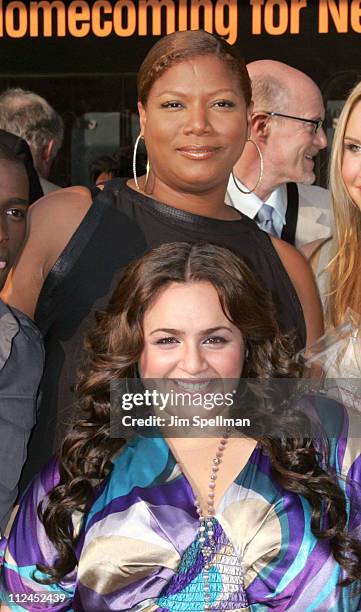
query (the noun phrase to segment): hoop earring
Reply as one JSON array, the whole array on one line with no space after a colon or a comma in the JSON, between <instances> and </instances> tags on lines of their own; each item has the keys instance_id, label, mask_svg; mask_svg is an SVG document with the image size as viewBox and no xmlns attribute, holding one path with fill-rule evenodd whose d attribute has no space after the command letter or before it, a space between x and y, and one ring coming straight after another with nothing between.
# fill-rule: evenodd
<instances>
[{"instance_id":1,"label":"hoop earring","mask_svg":"<svg viewBox=\"0 0 361 612\"><path fill-rule=\"evenodd\" d=\"M248 190L244 190L239 186L232 170L231 174L235 185L239 191L243 194L247 195L252 193L257 188L261 181L263 177L264 169L264 162L261 150L257 143L252 139L248 138L246 142L251 142L256 148L259 156L260 162L260 171L258 179L256 183L252 189Z\"/></svg>"},{"instance_id":2,"label":"hoop earring","mask_svg":"<svg viewBox=\"0 0 361 612\"><path fill-rule=\"evenodd\" d=\"M144 136L140 133L137 138L134 145L133 154L133 176L136 187L138 191L141 191L138 181L136 171L136 166L137 150L140 140L144 140ZM149 176L150 170L150 164L149 160L147 160L146 169L146 177L144 186L144 190L146 188Z\"/></svg>"},{"instance_id":3,"label":"hoop earring","mask_svg":"<svg viewBox=\"0 0 361 612\"><path fill-rule=\"evenodd\" d=\"M151 166L149 159L147 160L146 169L146 174L144 186L143 192L144 191L145 193L147 185L149 177Z\"/></svg>"}]
</instances>

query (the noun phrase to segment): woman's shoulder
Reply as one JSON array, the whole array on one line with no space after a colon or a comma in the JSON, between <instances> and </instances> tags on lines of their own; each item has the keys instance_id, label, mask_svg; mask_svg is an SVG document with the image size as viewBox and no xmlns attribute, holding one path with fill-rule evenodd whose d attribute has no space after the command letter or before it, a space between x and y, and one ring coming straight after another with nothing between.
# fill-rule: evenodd
<instances>
[{"instance_id":1,"label":"woman's shoulder","mask_svg":"<svg viewBox=\"0 0 361 612\"><path fill-rule=\"evenodd\" d=\"M41 213L45 214L50 211L56 215L61 215L69 211L76 212L76 211L83 212L88 209L92 201L92 196L90 190L83 186L74 186L50 192L35 202L29 209L31 216L36 215Z\"/></svg>"},{"instance_id":2,"label":"woman's shoulder","mask_svg":"<svg viewBox=\"0 0 361 612\"><path fill-rule=\"evenodd\" d=\"M60 480L59 462L57 458L53 457L36 476L25 491L21 500L20 509L23 503L25 507L30 501L32 505L37 499L39 503L46 499L51 490L59 484Z\"/></svg>"},{"instance_id":3,"label":"woman's shoulder","mask_svg":"<svg viewBox=\"0 0 361 612\"><path fill-rule=\"evenodd\" d=\"M36 541L40 526L37 511L40 504L45 503L48 495L53 488L59 484L60 476L58 462L54 457L32 481L24 493L19 504L13 511L5 532L5 539L2 543L2 548L6 547L12 558L16 559L17 555L24 543L24 539L31 535ZM24 558L27 553L25 549L23 553Z\"/></svg>"},{"instance_id":4,"label":"woman's shoulder","mask_svg":"<svg viewBox=\"0 0 361 612\"><path fill-rule=\"evenodd\" d=\"M49 193L35 203L30 207L28 220L29 226L29 237L34 233L40 236L42 232L52 238L52 243L57 250L63 248L70 237L75 231L87 213L92 203L92 196L90 191L86 188L81 186L67 188ZM54 227L56 227L56 233L57 239L54 241Z\"/></svg>"},{"instance_id":5,"label":"woman's shoulder","mask_svg":"<svg viewBox=\"0 0 361 612\"><path fill-rule=\"evenodd\" d=\"M80 186L66 188L61 190L51 192L39 200L30 207L28 220L29 228L29 238L33 234L39 235L44 234L51 238L54 250L58 250L64 247L66 243L79 225L88 211L92 203L92 197L91 193L87 188ZM46 243L42 239L41 243L46 250ZM56 238L54 241L54 227L56 227Z\"/></svg>"},{"instance_id":6,"label":"woman's shoulder","mask_svg":"<svg viewBox=\"0 0 361 612\"><path fill-rule=\"evenodd\" d=\"M47 593L54 592L54 586L38 581L45 576L38 568L39 565L50 566L54 565L58 556L58 551L46 536L44 528L38 515L39 504L46 501L48 494L59 482L59 473L58 462L54 459L43 469L28 488L23 497L17 510L14 514L11 524L7 528L5 537L1 544L4 557L2 561L1 584L2 595L7 599L15 592L23 594L26 609L33 610L33 602L40 600L33 597L41 597L33 594L43 593L44 601L50 601L46 597ZM74 571L67 575L64 581L56 585L56 591L61 596L54 600L58 602L57 610L69 610L69 606L76 582L76 575Z\"/></svg>"},{"instance_id":7,"label":"woman's shoulder","mask_svg":"<svg viewBox=\"0 0 361 612\"><path fill-rule=\"evenodd\" d=\"M3 298L8 303L32 318L42 286L49 272L85 217L91 205L92 201L90 191L83 187L73 187L52 192L43 197L30 207L27 220L27 234L21 254L3 290Z\"/></svg>"}]
</instances>

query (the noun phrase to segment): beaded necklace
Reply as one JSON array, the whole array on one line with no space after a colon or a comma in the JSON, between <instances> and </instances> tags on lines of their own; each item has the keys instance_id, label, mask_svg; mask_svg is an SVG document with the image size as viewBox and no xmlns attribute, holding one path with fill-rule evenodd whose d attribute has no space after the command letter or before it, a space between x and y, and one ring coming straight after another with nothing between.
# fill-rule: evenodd
<instances>
[{"instance_id":1,"label":"beaded necklace","mask_svg":"<svg viewBox=\"0 0 361 612\"><path fill-rule=\"evenodd\" d=\"M207 507L205 515L203 514L200 502L196 497L195 505L199 519L198 541L200 546L200 549L204 559L203 578L204 600L204 612L211 611L211 595L209 582L210 574L212 567L212 556L216 549L216 543L214 539L215 515L215 508L214 504L216 483L220 466L229 438L229 432L227 429L219 441L216 453L212 460L212 464L209 483L208 484ZM242 585L244 589L243 575L242 577Z\"/></svg>"},{"instance_id":2,"label":"beaded necklace","mask_svg":"<svg viewBox=\"0 0 361 612\"><path fill-rule=\"evenodd\" d=\"M157 601L159 608L174 612L225 612L245 610L249 608L244 582L244 576L240 554L235 549L215 516L215 496L216 482L230 433L228 428L219 441L216 452L212 460L206 506L203 513L199 498L195 497L194 503L199 519L199 526L195 540L184 552L181 558L178 571L168 584ZM177 462L181 470L181 463Z\"/></svg>"}]
</instances>

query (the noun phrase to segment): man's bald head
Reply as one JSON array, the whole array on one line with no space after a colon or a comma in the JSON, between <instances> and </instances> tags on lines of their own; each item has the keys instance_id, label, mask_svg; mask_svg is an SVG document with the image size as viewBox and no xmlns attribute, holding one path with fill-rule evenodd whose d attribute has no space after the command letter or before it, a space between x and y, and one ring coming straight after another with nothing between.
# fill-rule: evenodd
<instances>
[{"instance_id":1,"label":"man's bald head","mask_svg":"<svg viewBox=\"0 0 361 612\"><path fill-rule=\"evenodd\" d=\"M245 152L235 166L236 176L247 186L254 185L260 173L260 152L263 159L263 170L262 179L259 183L257 195L264 200L278 186L288 182L295 182L310 184L315 180L314 159L318 152L327 146L326 136L320 124L325 115L325 111L321 91L311 78L295 68L274 60L259 60L247 65L252 84L254 106L251 121L251 140L254 144L246 147Z\"/></svg>"},{"instance_id":2,"label":"man's bald head","mask_svg":"<svg viewBox=\"0 0 361 612\"><path fill-rule=\"evenodd\" d=\"M314 95L322 96L318 87L311 78L299 70L279 61L269 60L258 60L248 64L247 67L252 83L253 98L255 110L269 110L285 112L292 110L291 108L293 100L297 99L300 92L308 91Z\"/></svg>"}]
</instances>

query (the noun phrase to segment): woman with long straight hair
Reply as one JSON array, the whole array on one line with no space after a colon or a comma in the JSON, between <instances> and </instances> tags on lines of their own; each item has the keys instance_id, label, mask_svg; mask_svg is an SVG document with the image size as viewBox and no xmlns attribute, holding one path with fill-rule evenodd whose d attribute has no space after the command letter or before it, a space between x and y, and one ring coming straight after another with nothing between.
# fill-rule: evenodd
<instances>
[{"instance_id":1,"label":"woman with long straight hair","mask_svg":"<svg viewBox=\"0 0 361 612\"><path fill-rule=\"evenodd\" d=\"M361 99L361 83L358 83L351 92L344 105L335 130L330 161L329 180L333 205L333 228L332 239L325 241L318 241L306 247L306 253L311 256L324 306L326 327L343 324L348 307L361 316L361 284L360 280L361 258Z\"/></svg>"}]
</instances>

